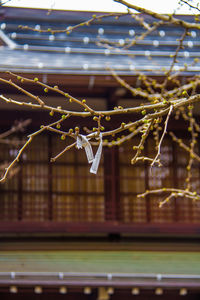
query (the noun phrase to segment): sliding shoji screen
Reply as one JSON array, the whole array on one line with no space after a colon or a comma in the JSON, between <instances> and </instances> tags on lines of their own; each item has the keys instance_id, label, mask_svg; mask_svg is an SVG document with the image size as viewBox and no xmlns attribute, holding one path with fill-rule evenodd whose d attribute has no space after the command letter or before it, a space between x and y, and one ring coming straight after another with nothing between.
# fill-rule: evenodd
<instances>
[{"instance_id":1,"label":"sliding shoji screen","mask_svg":"<svg viewBox=\"0 0 200 300\"><path fill-rule=\"evenodd\" d=\"M20 183L19 178L19 174L21 170L20 166L19 165L15 167L14 167L11 172L7 180L2 183L0 183L0 220L2 221L6 221L10 220L14 221L18 220L19 210L19 205L18 207L19 199L19 187ZM16 142L17 138L13 135L12 139L9 140L9 143L5 143L1 142L0 145L0 171L1 177L2 177L5 171L5 167L7 167L9 163L9 162L13 160L17 154L16 147Z\"/></svg>"},{"instance_id":2,"label":"sliding shoji screen","mask_svg":"<svg viewBox=\"0 0 200 300\"><path fill-rule=\"evenodd\" d=\"M148 174L147 173L148 181L148 188L149 190L167 188L174 187L175 181L174 182L175 175L174 162L175 156L174 158L173 145L171 139L166 137L162 142L160 159L163 166L159 167L155 164L153 168L148 166L147 170ZM147 199L149 202L149 221L157 223L167 223L175 221L175 214L176 212L175 207L175 203L174 199L162 206L162 208L159 207L159 203L165 199L166 195L162 194L151 194ZM155 147L155 142L153 138L148 140L148 153L150 157L155 158L157 151Z\"/></svg>"},{"instance_id":3,"label":"sliding shoji screen","mask_svg":"<svg viewBox=\"0 0 200 300\"><path fill-rule=\"evenodd\" d=\"M132 166L130 162L136 152L131 148L139 143L138 139L124 143L113 152L113 148L106 148L105 165L104 169L104 157L102 156L97 175L91 174L84 149L80 150L74 148L68 151L55 162L51 163L50 158L55 156L67 146L68 139L62 141L57 136L44 134L35 138L32 143L23 154L19 162L13 170L15 174L0 185L0 221L55 222L111 222L115 220L116 224L153 223L200 223L200 204L189 199L179 198L173 199L159 209L159 202L165 199L165 194L150 195L145 198L138 198L137 195L146 191L144 190L161 189L165 187L186 187L187 173L186 169L188 153L181 149L167 136L162 144L161 154L162 168L155 166L151 169L148 163L139 162ZM6 144L0 143L0 154L1 166L12 160L16 155L20 145ZM199 191L200 187L200 174L198 165L194 161L191 174L191 184L193 189ZM145 147L146 155L153 158L156 152L153 138L149 138ZM190 140L183 139L187 146ZM197 145L194 152L199 153ZM93 146L94 154L97 150Z\"/></svg>"},{"instance_id":4,"label":"sliding shoji screen","mask_svg":"<svg viewBox=\"0 0 200 300\"><path fill-rule=\"evenodd\" d=\"M199 223L200 221L200 202L198 201L193 201L190 199L184 198L180 197L182 198L177 199L177 218L179 222L188 222ZM184 186L184 188L187 188L187 179L188 173L186 169L188 157L189 157L189 153L184 150L176 145L176 149L177 157L176 155L177 183L178 187L181 188ZM192 165L191 172L191 190L195 191L200 192L200 175L199 162L198 164L196 160L194 160ZM195 153L199 155L199 146L200 145L196 144L194 150ZM186 139L182 139L183 143L188 146L190 141Z\"/></svg>"},{"instance_id":5,"label":"sliding shoji screen","mask_svg":"<svg viewBox=\"0 0 200 300\"><path fill-rule=\"evenodd\" d=\"M50 181L49 172L48 147L48 138L46 135L43 135L35 137L25 153L26 156L21 163L21 173L22 178L21 179L22 183L21 188L21 219L28 221L41 221L48 220L48 215L49 207L48 209L49 200L48 202L49 194L49 179Z\"/></svg>"},{"instance_id":6,"label":"sliding shoji screen","mask_svg":"<svg viewBox=\"0 0 200 300\"><path fill-rule=\"evenodd\" d=\"M77 150L75 147L74 149L67 151L56 163L52 164L52 195L53 215L53 219L57 221L76 221L99 222L104 221L104 188L103 165L103 156L101 160L97 175L92 174L89 172L90 166L87 161L86 155L84 149ZM67 146L66 142L61 142L56 136L52 141L52 146L53 154L56 155ZM93 152L97 152L95 148Z\"/></svg>"},{"instance_id":7,"label":"sliding shoji screen","mask_svg":"<svg viewBox=\"0 0 200 300\"><path fill-rule=\"evenodd\" d=\"M104 180L103 155L97 175L89 173L90 167L87 161L86 155L84 149L78 150L75 148L68 151L54 163L50 163L50 158L58 153L66 147L67 141L62 141L56 137L48 135L42 135L34 138L31 144L24 153L16 169L16 174L0 185L0 216L1 220L41 221L70 222L100 222L104 221ZM16 147L11 147L7 145L1 144L0 147L2 163L8 163L17 153Z\"/></svg>"},{"instance_id":8,"label":"sliding shoji screen","mask_svg":"<svg viewBox=\"0 0 200 300\"><path fill-rule=\"evenodd\" d=\"M189 199L183 198L172 199L160 208L158 204L166 198L166 194L162 193L156 194L152 194L144 198L137 198L137 194L143 193L146 190L161 189L164 187L179 187L181 188L186 187L186 182L187 173L186 169L188 153L178 147L173 143L169 137L166 137L162 144L161 153L161 157L162 167L155 166L151 169L148 163L141 163L139 162L134 165L130 164L131 158L133 158L135 153L132 149L133 145L138 145L139 141L135 139L135 140L125 143L119 147L119 162L120 166L119 170L120 186L120 201L121 221L124 223L136 223L140 222L163 223L184 222L182 223L195 222L200 222L200 204ZM199 167L194 161L191 174L192 174L191 183L193 189L199 191L200 189L200 178ZM155 142L153 138L148 138L145 149L146 155L153 158L156 154ZM196 146L195 152L198 153L198 147ZM184 140L187 145L190 140Z\"/></svg>"},{"instance_id":9,"label":"sliding shoji screen","mask_svg":"<svg viewBox=\"0 0 200 300\"><path fill-rule=\"evenodd\" d=\"M138 163L134 165L131 165L131 160L134 155L134 151L132 150L133 146L139 143L139 139L135 139L132 141L126 142L119 147L119 162L120 166L119 170L120 184L120 210L121 214L120 215L121 221L125 223L134 222L146 222L147 218L147 209L145 200L137 197L137 194L145 192L146 186L145 169L144 164Z\"/></svg>"}]
</instances>

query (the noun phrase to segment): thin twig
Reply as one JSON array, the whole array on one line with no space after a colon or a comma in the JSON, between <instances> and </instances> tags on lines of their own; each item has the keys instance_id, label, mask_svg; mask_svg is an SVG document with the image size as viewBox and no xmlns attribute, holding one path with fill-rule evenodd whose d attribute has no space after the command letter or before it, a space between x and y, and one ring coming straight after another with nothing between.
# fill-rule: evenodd
<instances>
[{"instance_id":1,"label":"thin twig","mask_svg":"<svg viewBox=\"0 0 200 300\"><path fill-rule=\"evenodd\" d=\"M76 145L76 142L72 143L74 144L68 145L68 146L63 149L65 150L62 150L59 154L52 158L51 157L51 162L54 162L67 151L69 150Z\"/></svg>"},{"instance_id":2,"label":"thin twig","mask_svg":"<svg viewBox=\"0 0 200 300\"><path fill-rule=\"evenodd\" d=\"M31 119L27 119L27 120L19 122L19 123L11 127L11 129L10 129L5 132L0 134L0 140L1 140L7 137L13 133L17 132L18 131L22 130L31 123Z\"/></svg>"},{"instance_id":3,"label":"thin twig","mask_svg":"<svg viewBox=\"0 0 200 300\"><path fill-rule=\"evenodd\" d=\"M151 168L152 168L154 164L158 159L158 158L160 155L161 149L161 145L165 135L167 131L167 127L169 119L170 116L173 109L173 105L170 105L169 111L165 121L165 125L164 128L160 141L159 141L157 153L152 163L151 164Z\"/></svg>"},{"instance_id":4,"label":"thin twig","mask_svg":"<svg viewBox=\"0 0 200 300\"><path fill-rule=\"evenodd\" d=\"M32 141L33 138L44 131L44 130L48 129L48 127L57 125L64 121L64 119L62 118L57 121L52 123L51 124L46 126L42 126L39 130L33 133L28 136L28 140L26 142L18 152L17 156L15 158L9 165L6 169L5 167L5 172L3 176L0 180L0 182L3 182L7 177L8 173L13 166L14 166L16 162L18 162L21 155L26 148ZM69 118L69 115L68 116Z\"/></svg>"}]
</instances>

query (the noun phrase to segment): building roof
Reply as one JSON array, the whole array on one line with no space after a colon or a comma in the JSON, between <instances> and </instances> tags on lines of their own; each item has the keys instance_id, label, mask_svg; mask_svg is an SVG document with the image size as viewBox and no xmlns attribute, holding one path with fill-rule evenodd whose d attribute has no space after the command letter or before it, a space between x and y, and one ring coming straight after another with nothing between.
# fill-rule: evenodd
<instances>
[{"instance_id":1,"label":"building roof","mask_svg":"<svg viewBox=\"0 0 200 300\"><path fill-rule=\"evenodd\" d=\"M46 10L5 7L1 7L0 14L0 37L4 44L0 48L0 71L5 71L7 70L19 72L69 74L106 74L108 66L116 70L121 74L128 75L134 74L138 70L152 74L153 73L159 74L165 71L161 69L169 66L172 59L170 55L175 52L178 42L183 32L181 27L161 26L155 31L150 34L143 40L138 40L136 45L127 49L123 48L124 44L130 41L142 32L142 27L134 19L129 16L122 16L116 21L114 17L103 18L100 22L96 21L89 26L80 27L68 34L64 33L66 32L54 34L21 29L18 25L27 25L36 29L46 29L50 28L57 29L64 29L90 19L94 13L88 12L62 11L52 11L49 16ZM191 30L191 36L187 36L183 43L184 47L180 52L178 56L178 63L175 67L175 71L179 70L186 63L191 66L188 67L187 74L200 71L200 63L191 65L195 57L200 58L199 43L200 31ZM107 40L117 44L117 48L107 48L96 44ZM182 16L183 20L192 21L193 16ZM148 18L146 15L147 21L153 21Z\"/></svg>"}]
</instances>

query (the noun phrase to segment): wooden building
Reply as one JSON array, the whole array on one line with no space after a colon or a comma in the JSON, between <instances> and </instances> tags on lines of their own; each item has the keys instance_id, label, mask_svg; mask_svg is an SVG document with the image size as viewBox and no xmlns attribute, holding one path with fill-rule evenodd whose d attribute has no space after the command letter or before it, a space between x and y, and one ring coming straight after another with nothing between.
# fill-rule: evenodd
<instances>
[{"instance_id":1,"label":"wooden building","mask_svg":"<svg viewBox=\"0 0 200 300\"><path fill-rule=\"evenodd\" d=\"M137 140L131 141L118 147L105 148L97 175L90 174L84 151L75 149L70 151L55 163L50 163L50 158L62 150L66 143L53 134L43 134L35 139L19 161L17 173L0 186L0 293L1 299L45 299L120 299L124 298L149 299L159 298L170 299L199 299L200 289L200 263L199 244L200 222L200 204L187 199L176 199L160 209L158 205L160 199L157 195L143 199L135 196L151 188L183 186L185 178L186 155L168 136L164 141L162 151L164 164L163 168L154 168L151 175L148 165L144 164L129 165L132 154L130 149ZM87 12L53 11L49 16L45 10L40 10L0 7L0 37L1 41L0 62L1 77L8 79L7 70L32 78L36 76L42 81L50 85L57 85L71 94L81 99L86 98L88 103L100 110L110 109L117 105L129 106L133 102L140 103L141 99L134 98L123 88L116 83L106 68L108 63L112 67L132 85L139 86L136 70L162 77L158 70L170 63L170 55L177 47L177 37L181 32L179 28L175 31L169 27L164 27L153 33L132 49L119 53L114 50L99 48L96 43L101 39L111 39L121 43L141 30L140 26L129 17L121 17L117 22L112 18L103 19L100 23L96 22L87 28L82 27L74 31L69 35L62 33L55 35L20 29L18 25L27 25L34 28L57 28L62 29L89 19L92 14ZM32 121L25 131L13 136L23 140L26 135L52 119L45 111L24 109L1 103L0 117L1 133L9 128L15 120L24 120L30 118ZM195 57L199 58L199 32L194 31L185 41L185 49L179 54L179 67L183 66L185 61L189 64ZM25 87L30 91L45 98L48 104L65 107L62 97L49 92L47 96L39 87L24 83ZM0 162L10 161L17 154L17 149L11 144L0 144ZM1 93L14 99L28 99L12 87L1 83ZM174 120L169 123L169 127L188 142L184 124ZM199 190L200 179L199 166L194 166L192 182L194 188ZM199 72L200 64L191 67L182 76L182 81L192 74ZM146 148L147 154L155 151L150 137ZM73 120L67 124L66 130L76 124ZM116 117L113 121L117 124L120 120ZM92 125L92 121L88 121L88 126ZM183 18L190 20L190 15Z\"/></svg>"}]
</instances>

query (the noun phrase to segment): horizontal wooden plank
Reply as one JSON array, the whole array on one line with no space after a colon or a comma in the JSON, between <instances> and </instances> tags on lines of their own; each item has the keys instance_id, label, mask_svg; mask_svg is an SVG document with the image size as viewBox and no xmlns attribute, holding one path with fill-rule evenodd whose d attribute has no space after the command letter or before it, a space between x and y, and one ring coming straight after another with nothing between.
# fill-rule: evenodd
<instances>
[{"instance_id":1,"label":"horizontal wooden plank","mask_svg":"<svg viewBox=\"0 0 200 300\"><path fill-rule=\"evenodd\" d=\"M26 251L0 251L0 268L1 272L78 272L111 273L137 273L182 274L189 274L200 275L200 252L178 252L142 251L81 251L77 250L71 251L34 251L28 250Z\"/></svg>"},{"instance_id":2,"label":"horizontal wooden plank","mask_svg":"<svg viewBox=\"0 0 200 300\"><path fill-rule=\"evenodd\" d=\"M14 234L23 233L49 233L51 234L56 233L69 234L73 233L80 234L90 233L101 234L107 234L111 233L136 235L147 235L158 236L162 235L179 236L191 236L191 235L199 237L200 233L200 223L134 223L123 223L111 221L103 222L62 222L42 221L44 222L15 221L11 222L7 221L0 221L0 234L10 233Z\"/></svg>"}]
</instances>

